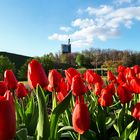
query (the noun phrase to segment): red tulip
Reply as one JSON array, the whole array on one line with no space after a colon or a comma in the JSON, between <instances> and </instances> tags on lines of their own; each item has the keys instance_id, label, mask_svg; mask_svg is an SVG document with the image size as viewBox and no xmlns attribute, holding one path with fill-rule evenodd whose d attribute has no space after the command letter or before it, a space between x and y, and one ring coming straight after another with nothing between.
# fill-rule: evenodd
<instances>
[{"instance_id":1,"label":"red tulip","mask_svg":"<svg viewBox=\"0 0 140 140\"><path fill-rule=\"evenodd\" d=\"M115 83L117 82L117 80L114 74L110 71L108 71L107 74L107 80Z\"/></svg>"},{"instance_id":2,"label":"red tulip","mask_svg":"<svg viewBox=\"0 0 140 140\"><path fill-rule=\"evenodd\" d=\"M45 87L47 84L47 77L43 68L41 64L36 60L32 60L28 65L28 83L31 89L37 88L36 87L38 83L41 87Z\"/></svg>"},{"instance_id":3,"label":"red tulip","mask_svg":"<svg viewBox=\"0 0 140 140\"><path fill-rule=\"evenodd\" d=\"M87 88L84 83L84 82L80 76L78 75L77 75L73 77L72 82L71 89L74 96L80 96L86 93L87 92Z\"/></svg>"},{"instance_id":4,"label":"red tulip","mask_svg":"<svg viewBox=\"0 0 140 140\"><path fill-rule=\"evenodd\" d=\"M123 72L119 72L118 77L118 82L119 84L123 84L126 83L126 79L124 73Z\"/></svg>"},{"instance_id":5,"label":"red tulip","mask_svg":"<svg viewBox=\"0 0 140 140\"><path fill-rule=\"evenodd\" d=\"M87 106L83 103L77 103L74 108L73 111L72 118L72 122L74 130L80 134L82 134L90 128L90 117Z\"/></svg>"},{"instance_id":6,"label":"red tulip","mask_svg":"<svg viewBox=\"0 0 140 140\"><path fill-rule=\"evenodd\" d=\"M136 64L133 68L135 74L136 74L140 73L140 67L137 65Z\"/></svg>"},{"instance_id":7,"label":"red tulip","mask_svg":"<svg viewBox=\"0 0 140 140\"><path fill-rule=\"evenodd\" d=\"M119 98L121 103L124 104L130 102L132 99L131 89L130 88L127 84L122 84L124 85L119 85L117 91Z\"/></svg>"},{"instance_id":8,"label":"red tulip","mask_svg":"<svg viewBox=\"0 0 140 140\"><path fill-rule=\"evenodd\" d=\"M134 118L139 120L140 122L140 102L136 104L133 108L131 112L131 113Z\"/></svg>"},{"instance_id":9,"label":"red tulip","mask_svg":"<svg viewBox=\"0 0 140 140\"><path fill-rule=\"evenodd\" d=\"M57 94L57 96L58 102L62 102L68 93L67 90L67 86L65 82L63 81L61 81L60 84L60 90Z\"/></svg>"},{"instance_id":10,"label":"red tulip","mask_svg":"<svg viewBox=\"0 0 140 140\"><path fill-rule=\"evenodd\" d=\"M92 70L87 70L85 74L85 79L88 84L94 84L98 82L99 83L103 84L103 81L100 75L99 75Z\"/></svg>"},{"instance_id":11,"label":"red tulip","mask_svg":"<svg viewBox=\"0 0 140 140\"><path fill-rule=\"evenodd\" d=\"M101 84L97 82L98 83L95 83L94 87L94 91L96 95L100 95L102 88L102 84Z\"/></svg>"},{"instance_id":12,"label":"red tulip","mask_svg":"<svg viewBox=\"0 0 140 140\"><path fill-rule=\"evenodd\" d=\"M5 96L0 96L0 140L11 140L15 137L16 131L16 120L15 111L15 107L12 95L11 95L10 91L7 90L4 95Z\"/></svg>"},{"instance_id":13,"label":"red tulip","mask_svg":"<svg viewBox=\"0 0 140 140\"><path fill-rule=\"evenodd\" d=\"M70 68L66 70L65 71L66 80L67 80L69 85L73 84L72 83L72 78L76 75L80 75L80 74L77 70L73 68Z\"/></svg>"},{"instance_id":14,"label":"red tulip","mask_svg":"<svg viewBox=\"0 0 140 140\"><path fill-rule=\"evenodd\" d=\"M18 98L22 98L26 96L27 96L28 92L28 91L24 85L23 83L18 83L16 91L16 95Z\"/></svg>"},{"instance_id":15,"label":"red tulip","mask_svg":"<svg viewBox=\"0 0 140 140\"><path fill-rule=\"evenodd\" d=\"M17 80L12 70L6 70L4 73L4 81L7 85L8 89L13 90L17 88Z\"/></svg>"},{"instance_id":16,"label":"red tulip","mask_svg":"<svg viewBox=\"0 0 140 140\"><path fill-rule=\"evenodd\" d=\"M49 84L48 85L48 89L51 93L53 91L59 92L60 88L61 79L62 81L63 79L62 75L57 71L58 70L53 69L49 72L48 76L48 80Z\"/></svg>"},{"instance_id":17,"label":"red tulip","mask_svg":"<svg viewBox=\"0 0 140 140\"><path fill-rule=\"evenodd\" d=\"M125 69L124 73L125 77L128 81L129 83L131 79L135 77L134 70L129 67Z\"/></svg>"},{"instance_id":18,"label":"red tulip","mask_svg":"<svg viewBox=\"0 0 140 140\"><path fill-rule=\"evenodd\" d=\"M115 95L115 87L114 83L110 83L107 87L112 95Z\"/></svg>"},{"instance_id":19,"label":"red tulip","mask_svg":"<svg viewBox=\"0 0 140 140\"><path fill-rule=\"evenodd\" d=\"M0 96L3 96L8 88L7 87L6 83L3 81L1 82L0 83Z\"/></svg>"},{"instance_id":20,"label":"red tulip","mask_svg":"<svg viewBox=\"0 0 140 140\"><path fill-rule=\"evenodd\" d=\"M120 66L119 65L117 69L118 73L123 72L125 72L123 71L127 68L125 66L121 65Z\"/></svg>"},{"instance_id":21,"label":"red tulip","mask_svg":"<svg viewBox=\"0 0 140 140\"><path fill-rule=\"evenodd\" d=\"M98 100L98 102L100 105L105 107L108 106L112 105L113 101L113 99L112 94L111 94L109 89L108 88L104 88L103 90L102 88L101 94Z\"/></svg>"},{"instance_id":22,"label":"red tulip","mask_svg":"<svg viewBox=\"0 0 140 140\"><path fill-rule=\"evenodd\" d=\"M137 94L140 94L140 79L139 79L136 77L134 78L130 81L130 85L132 89L133 92Z\"/></svg>"}]
</instances>

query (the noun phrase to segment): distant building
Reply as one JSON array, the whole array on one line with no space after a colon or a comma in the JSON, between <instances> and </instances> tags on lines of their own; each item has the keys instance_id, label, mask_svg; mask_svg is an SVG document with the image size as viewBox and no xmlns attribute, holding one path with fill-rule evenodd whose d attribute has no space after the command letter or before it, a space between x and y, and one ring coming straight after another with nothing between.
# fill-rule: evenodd
<instances>
[{"instance_id":1,"label":"distant building","mask_svg":"<svg viewBox=\"0 0 140 140\"><path fill-rule=\"evenodd\" d=\"M71 48L70 39L68 39L68 44L61 44L62 55L63 54L71 53Z\"/></svg>"}]
</instances>

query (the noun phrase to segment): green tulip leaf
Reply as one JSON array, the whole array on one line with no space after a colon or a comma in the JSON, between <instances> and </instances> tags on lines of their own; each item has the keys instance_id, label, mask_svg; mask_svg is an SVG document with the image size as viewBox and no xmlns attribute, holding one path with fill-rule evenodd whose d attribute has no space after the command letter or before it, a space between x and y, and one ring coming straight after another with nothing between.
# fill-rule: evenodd
<instances>
[{"instance_id":1,"label":"green tulip leaf","mask_svg":"<svg viewBox=\"0 0 140 140\"><path fill-rule=\"evenodd\" d=\"M59 103L55 109L54 109L52 113L55 114L59 115L63 113L67 108L70 102L71 96L72 96L71 92L70 92L61 103Z\"/></svg>"},{"instance_id":2,"label":"green tulip leaf","mask_svg":"<svg viewBox=\"0 0 140 140\"><path fill-rule=\"evenodd\" d=\"M136 140L136 137L138 132L138 128L136 129L129 135L129 139L132 140Z\"/></svg>"},{"instance_id":3,"label":"green tulip leaf","mask_svg":"<svg viewBox=\"0 0 140 140\"><path fill-rule=\"evenodd\" d=\"M36 90L37 98L39 113L37 127L37 140L47 140L50 134L50 128L48 116L46 103L45 102L45 98L44 93L41 87L38 85Z\"/></svg>"},{"instance_id":4,"label":"green tulip leaf","mask_svg":"<svg viewBox=\"0 0 140 140\"><path fill-rule=\"evenodd\" d=\"M121 140L128 140L130 133L131 135L132 126L134 122L133 120L131 123L129 123L121 135Z\"/></svg>"},{"instance_id":5,"label":"green tulip leaf","mask_svg":"<svg viewBox=\"0 0 140 140\"><path fill-rule=\"evenodd\" d=\"M71 126L65 126L61 128L60 128L58 132L59 133L63 132L64 131L74 131L73 127Z\"/></svg>"},{"instance_id":6,"label":"green tulip leaf","mask_svg":"<svg viewBox=\"0 0 140 140\"><path fill-rule=\"evenodd\" d=\"M51 119L50 123L51 121L50 126L50 140L57 140L57 138L58 140L57 135L58 121L59 115L63 113L67 108L70 102L71 96L72 96L71 93L71 91L65 98L62 102L57 105L56 108L55 107L51 115L51 117L50 121Z\"/></svg>"},{"instance_id":7,"label":"green tulip leaf","mask_svg":"<svg viewBox=\"0 0 140 140\"><path fill-rule=\"evenodd\" d=\"M16 138L19 140L27 140L27 129L25 128L23 128L19 130L16 132Z\"/></svg>"}]
</instances>

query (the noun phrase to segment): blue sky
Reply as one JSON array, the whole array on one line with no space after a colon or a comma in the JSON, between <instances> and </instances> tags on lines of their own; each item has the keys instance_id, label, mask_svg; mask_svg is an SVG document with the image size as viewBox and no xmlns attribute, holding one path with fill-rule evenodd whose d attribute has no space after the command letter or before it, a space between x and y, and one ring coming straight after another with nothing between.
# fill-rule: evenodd
<instances>
[{"instance_id":1,"label":"blue sky","mask_svg":"<svg viewBox=\"0 0 140 140\"><path fill-rule=\"evenodd\" d=\"M72 48L72 52L80 51L91 48L91 47L103 49L111 48L112 49L140 51L140 39L139 35L140 31L140 0L0 0L0 51L4 51L9 52L31 56L42 56L43 54L47 54L51 52L55 53L59 53L61 50L60 43L67 43L67 39L71 37Z\"/></svg>"}]
</instances>

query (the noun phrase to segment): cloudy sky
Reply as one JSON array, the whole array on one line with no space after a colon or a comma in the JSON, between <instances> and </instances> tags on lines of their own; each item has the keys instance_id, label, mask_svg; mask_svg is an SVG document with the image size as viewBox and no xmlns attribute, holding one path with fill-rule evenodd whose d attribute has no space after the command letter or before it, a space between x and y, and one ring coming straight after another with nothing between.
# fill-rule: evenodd
<instances>
[{"instance_id":1,"label":"cloudy sky","mask_svg":"<svg viewBox=\"0 0 140 140\"><path fill-rule=\"evenodd\" d=\"M72 48L72 52L81 51L92 47L96 48L105 49L109 48L112 49L127 50L140 51L140 0L0 0L0 51L5 51L20 54L31 56L40 56L51 52L56 53L60 52L61 48L61 43L67 43L68 38L72 39L71 40Z\"/></svg>"}]
</instances>

